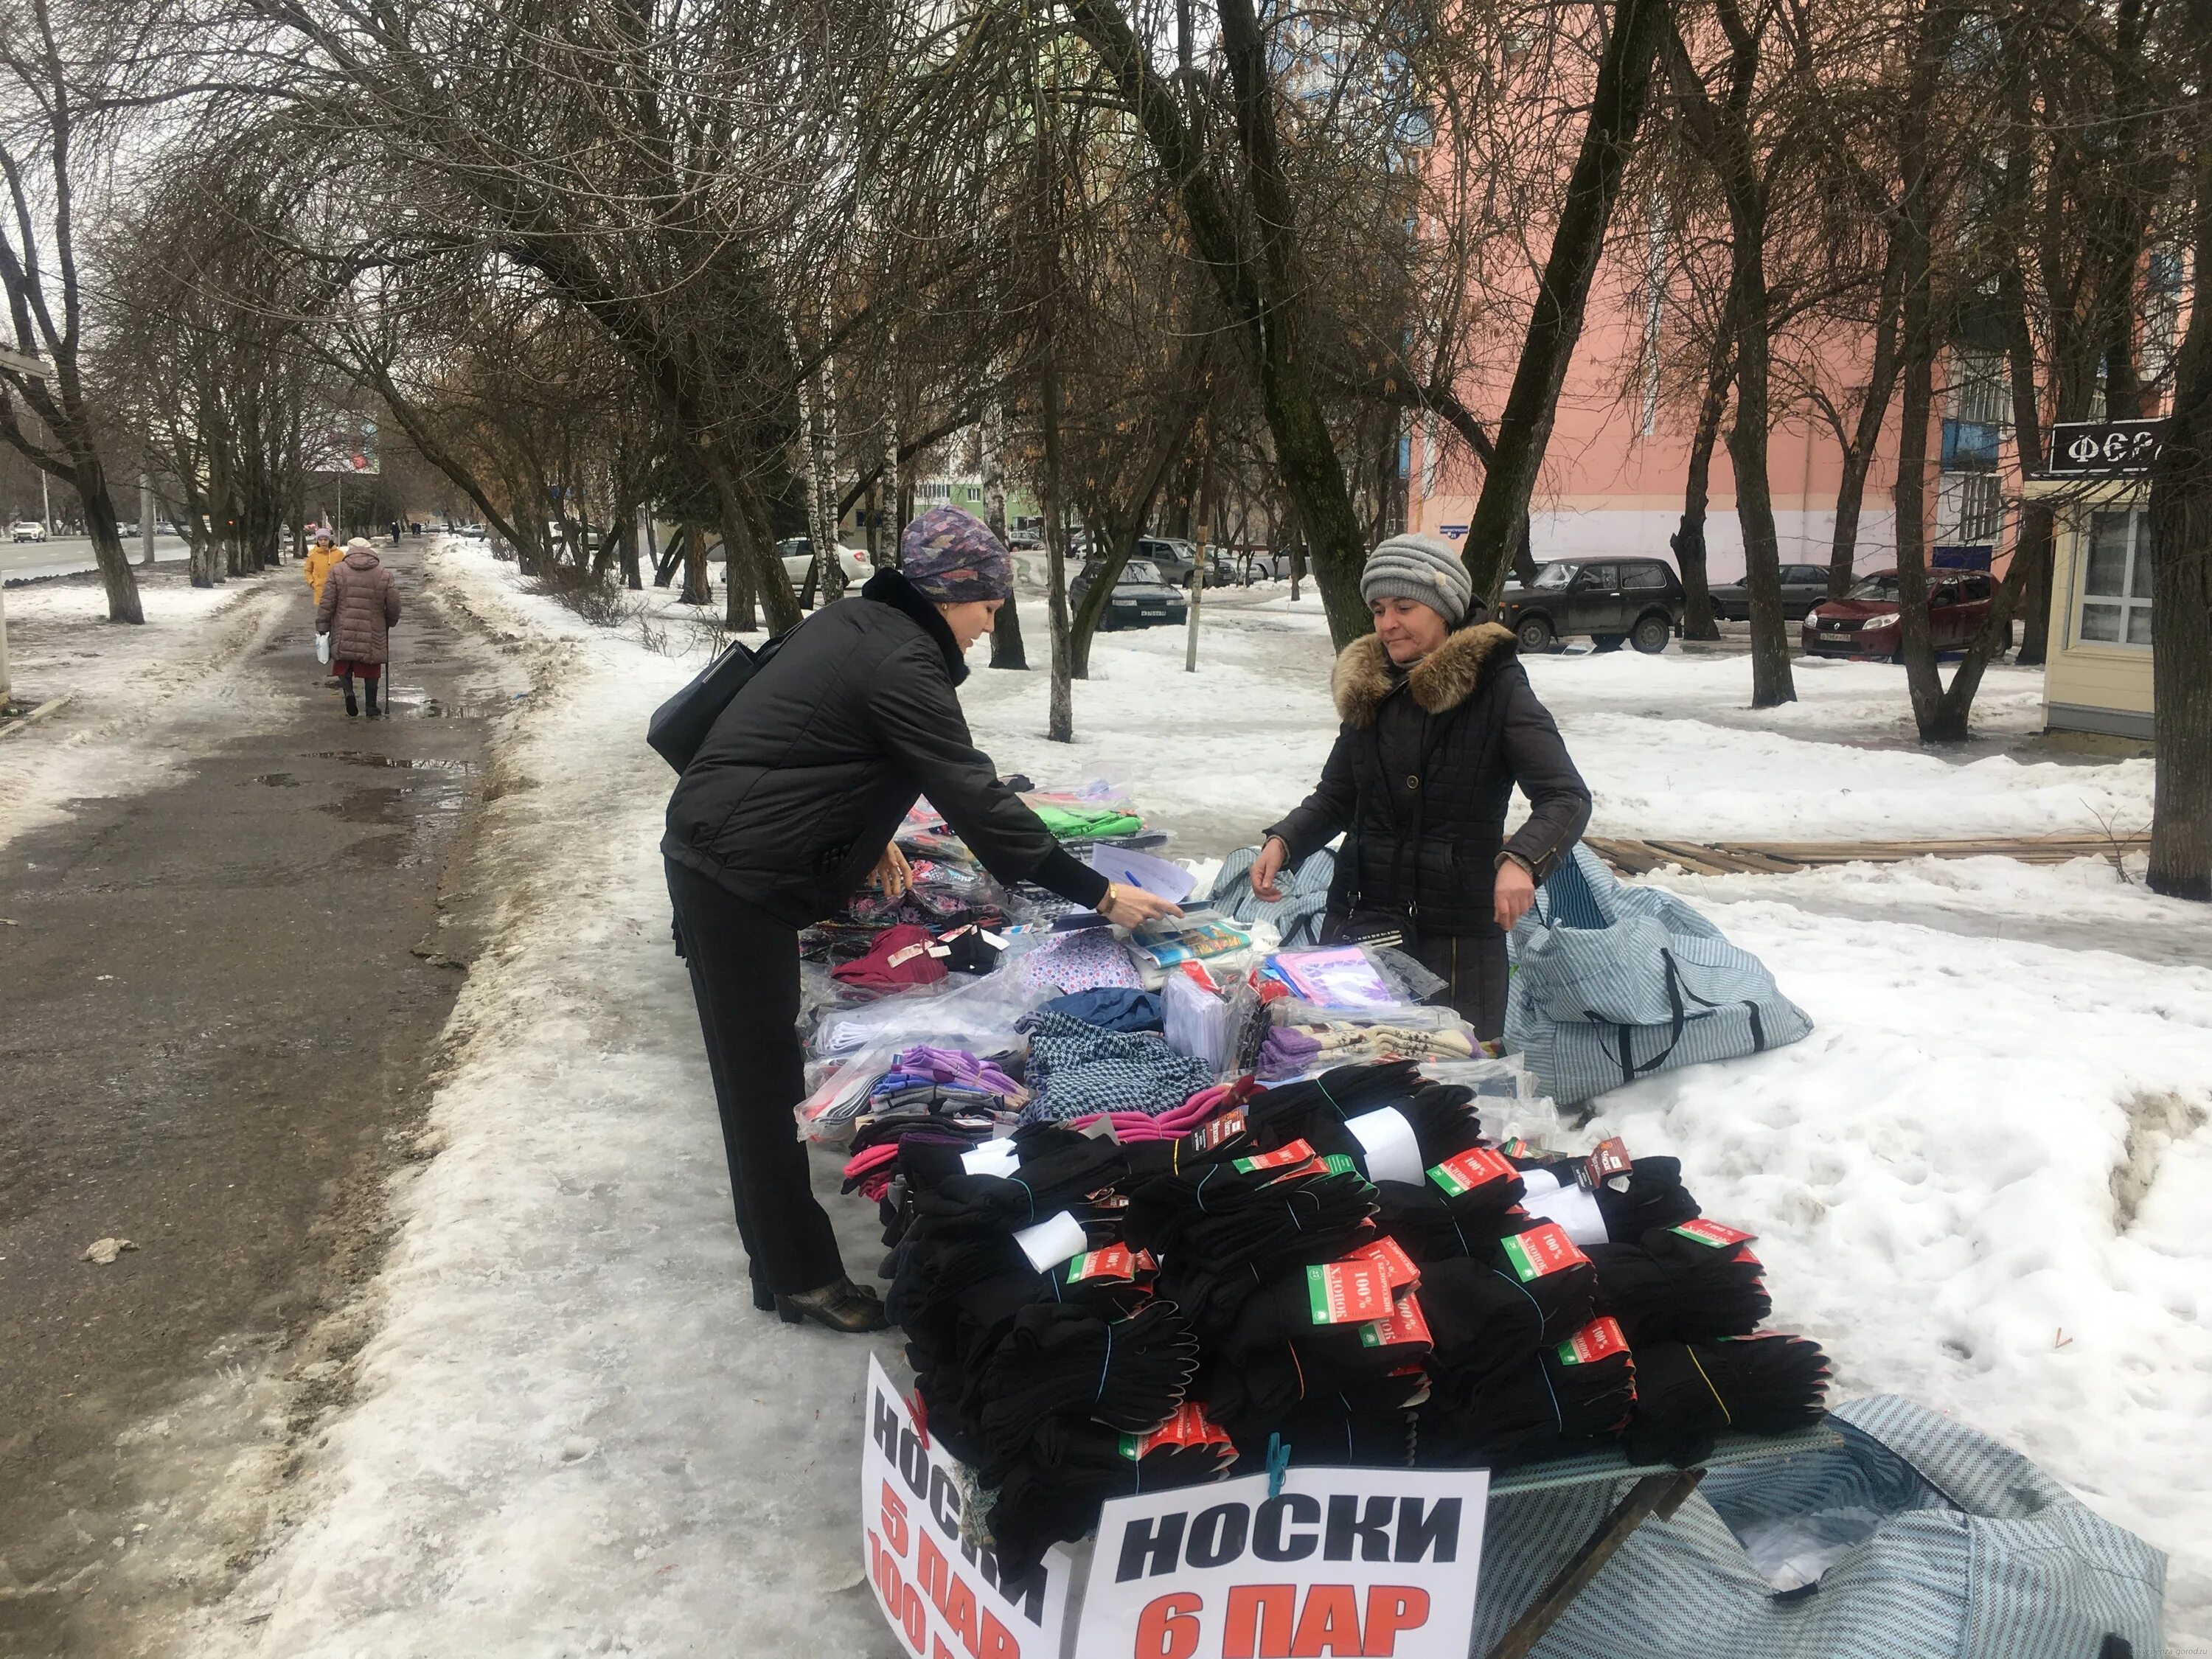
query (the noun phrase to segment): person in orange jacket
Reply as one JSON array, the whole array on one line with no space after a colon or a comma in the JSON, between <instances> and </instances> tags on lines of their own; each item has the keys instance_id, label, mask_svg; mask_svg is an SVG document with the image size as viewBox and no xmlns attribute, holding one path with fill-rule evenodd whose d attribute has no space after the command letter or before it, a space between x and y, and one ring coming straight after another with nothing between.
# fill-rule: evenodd
<instances>
[{"instance_id":1,"label":"person in orange jacket","mask_svg":"<svg viewBox=\"0 0 2212 1659\"><path fill-rule=\"evenodd\" d=\"M333 546L331 533L327 530L318 530L304 561L304 573L315 604L319 606L325 585L332 569L344 557L343 551Z\"/></svg>"}]
</instances>

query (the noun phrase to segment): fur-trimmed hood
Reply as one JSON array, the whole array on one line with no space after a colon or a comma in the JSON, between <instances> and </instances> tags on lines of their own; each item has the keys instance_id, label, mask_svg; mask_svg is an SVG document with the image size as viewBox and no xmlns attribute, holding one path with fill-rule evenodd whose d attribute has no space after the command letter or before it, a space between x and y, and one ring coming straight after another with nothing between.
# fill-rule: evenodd
<instances>
[{"instance_id":1,"label":"fur-trimmed hood","mask_svg":"<svg viewBox=\"0 0 2212 1659\"><path fill-rule=\"evenodd\" d=\"M1516 659L1518 642L1513 631L1499 624L1486 623L1459 629L1406 672L1407 686L1416 704L1430 715L1441 714L1468 700L1498 665ZM1369 633L1340 652L1333 674L1332 694L1341 720L1357 726L1372 726L1378 707L1395 685L1392 665L1380 637Z\"/></svg>"}]
</instances>

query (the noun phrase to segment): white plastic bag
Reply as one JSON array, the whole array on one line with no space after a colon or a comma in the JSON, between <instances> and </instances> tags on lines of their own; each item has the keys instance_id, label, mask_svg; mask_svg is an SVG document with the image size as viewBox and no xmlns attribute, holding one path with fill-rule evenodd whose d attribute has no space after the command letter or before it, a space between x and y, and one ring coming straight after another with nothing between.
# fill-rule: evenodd
<instances>
[{"instance_id":1,"label":"white plastic bag","mask_svg":"<svg viewBox=\"0 0 2212 1659\"><path fill-rule=\"evenodd\" d=\"M325 632L319 632L316 635L316 653L319 663L327 665L331 659L331 635Z\"/></svg>"}]
</instances>

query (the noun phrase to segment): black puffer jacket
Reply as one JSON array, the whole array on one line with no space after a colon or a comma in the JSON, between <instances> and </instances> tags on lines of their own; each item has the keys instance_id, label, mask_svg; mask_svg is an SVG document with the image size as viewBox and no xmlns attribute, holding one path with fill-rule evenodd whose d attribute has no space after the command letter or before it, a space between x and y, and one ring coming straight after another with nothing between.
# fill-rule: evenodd
<instances>
[{"instance_id":1,"label":"black puffer jacket","mask_svg":"<svg viewBox=\"0 0 2212 1659\"><path fill-rule=\"evenodd\" d=\"M953 690L968 672L944 617L902 575L883 570L854 598L826 607L792 634L720 716L679 781L669 804L662 852L792 927L804 927L838 909L866 878L919 795L925 793L990 872L1003 880L1035 879L1075 902L1092 906L1105 896L1106 878L1066 854L1042 822L998 778L990 759L975 747Z\"/></svg>"},{"instance_id":2,"label":"black puffer jacket","mask_svg":"<svg viewBox=\"0 0 2212 1659\"><path fill-rule=\"evenodd\" d=\"M1419 936L1495 936L1492 890L1500 855L1516 856L1541 881L1566 854L1588 823L1591 800L1553 720L1529 686L1511 631L1494 623L1460 629L1407 672L1394 668L1378 637L1370 635L1346 647L1338 659L1332 687L1342 725L1316 790L1267 834L1283 838L1293 865L1346 831L1328 902L1332 917L1376 909L1409 917ZM1531 816L1509 842L1504 832L1508 807L1516 784L1532 802Z\"/></svg>"}]
</instances>

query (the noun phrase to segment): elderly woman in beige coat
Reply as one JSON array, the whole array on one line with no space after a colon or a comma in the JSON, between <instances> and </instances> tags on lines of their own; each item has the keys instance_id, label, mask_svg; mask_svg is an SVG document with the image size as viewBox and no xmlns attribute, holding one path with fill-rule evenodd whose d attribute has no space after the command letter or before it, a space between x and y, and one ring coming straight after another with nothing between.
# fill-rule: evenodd
<instances>
[{"instance_id":1,"label":"elderly woman in beige coat","mask_svg":"<svg viewBox=\"0 0 2212 1659\"><path fill-rule=\"evenodd\" d=\"M368 542L358 537L349 542L345 557L331 568L317 607L317 631L331 635L331 669L343 688L345 712L350 716L359 714L353 682L357 672L364 682L368 717L380 717L379 685L389 656L388 629L401 618L401 604L395 574L383 565Z\"/></svg>"}]
</instances>

